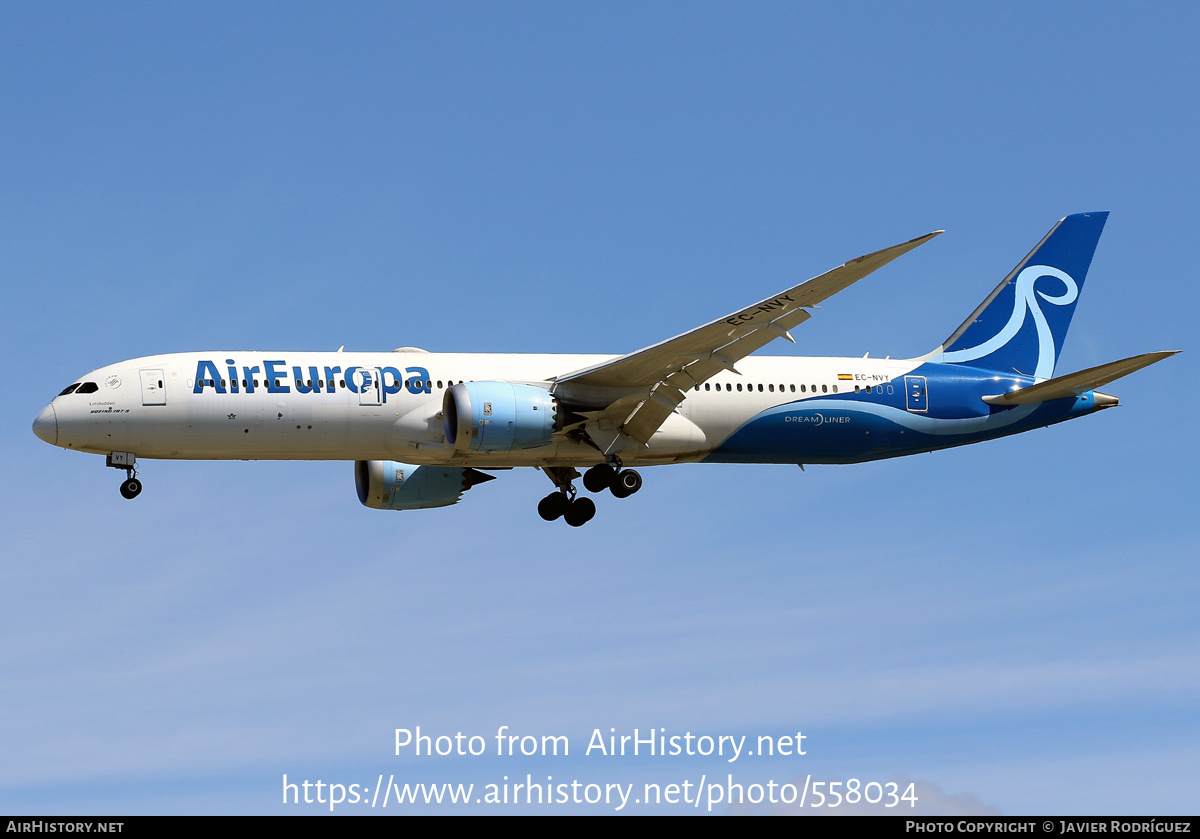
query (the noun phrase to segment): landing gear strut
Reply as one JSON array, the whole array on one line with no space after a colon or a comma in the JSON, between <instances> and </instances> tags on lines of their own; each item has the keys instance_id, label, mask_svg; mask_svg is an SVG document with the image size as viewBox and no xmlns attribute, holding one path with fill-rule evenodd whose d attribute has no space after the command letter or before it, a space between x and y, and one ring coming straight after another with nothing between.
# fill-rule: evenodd
<instances>
[{"instance_id":1,"label":"landing gear strut","mask_svg":"<svg viewBox=\"0 0 1200 839\"><path fill-rule=\"evenodd\" d=\"M133 453L125 452L111 452L107 458L106 465L113 468L124 469L126 473L126 479L120 486L120 494L127 499L134 499L142 490L142 483L137 479L136 458Z\"/></svg>"}]
</instances>

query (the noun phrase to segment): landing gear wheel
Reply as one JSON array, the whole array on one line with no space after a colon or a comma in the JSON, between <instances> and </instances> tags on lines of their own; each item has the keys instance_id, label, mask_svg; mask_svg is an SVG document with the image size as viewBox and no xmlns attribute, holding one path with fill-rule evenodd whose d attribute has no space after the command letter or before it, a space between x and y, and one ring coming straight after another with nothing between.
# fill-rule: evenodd
<instances>
[{"instance_id":1,"label":"landing gear wheel","mask_svg":"<svg viewBox=\"0 0 1200 839\"><path fill-rule=\"evenodd\" d=\"M603 463L592 467L586 471L583 477L583 482L586 489L591 492L596 493L610 487L617 473L609 464Z\"/></svg>"},{"instance_id":2,"label":"landing gear wheel","mask_svg":"<svg viewBox=\"0 0 1200 839\"><path fill-rule=\"evenodd\" d=\"M556 491L551 493L540 501L538 505L538 513L545 521L553 521L564 515L571 505L571 501L564 493Z\"/></svg>"},{"instance_id":3,"label":"landing gear wheel","mask_svg":"<svg viewBox=\"0 0 1200 839\"><path fill-rule=\"evenodd\" d=\"M142 491L142 483L136 478L130 478L120 485L120 492L123 497L127 499L133 499Z\"/></svg>"},{"instance_id":4,"label":"landing gear wheel","mask_svg":"<svg viewBox=\"0 0 1200 839\"><path fill-rule=\"evenodd\" d=\"M625 498L637 492L642 487L642 479L639 473L634 470L626 469L617 474L610 488L611 493L618 498Z\"/></svg>"},{"instance_id":5,"label":"landing gear wheel","mask_svg":"<svg viewBox=\"0 0 1200 839\"><path fill-rule=\"evenodd\" d=\"M590 498L582 497L574 500L567 509L564 515L564 519L571 527L579 527L591 520L595 516L596 510L595 504Z\"/></svg>"}]
</instances>

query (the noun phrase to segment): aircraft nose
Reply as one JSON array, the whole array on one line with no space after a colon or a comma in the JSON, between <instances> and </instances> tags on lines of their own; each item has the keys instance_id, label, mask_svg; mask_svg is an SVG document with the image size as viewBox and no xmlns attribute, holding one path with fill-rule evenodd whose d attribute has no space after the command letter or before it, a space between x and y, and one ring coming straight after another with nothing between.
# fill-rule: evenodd
<instances>
[{"instance_id":1,"label":"aircraft nose","mask_svg":"<svg viewBox=\"0 0 1200 839\"><path fill-rule=\"evenodd\" d=\"M58 427L56 413L52 405L48 405L39 413L32 426L34 434L44 441L53 445L57 445Z\"/></svg>"}]
</instances>

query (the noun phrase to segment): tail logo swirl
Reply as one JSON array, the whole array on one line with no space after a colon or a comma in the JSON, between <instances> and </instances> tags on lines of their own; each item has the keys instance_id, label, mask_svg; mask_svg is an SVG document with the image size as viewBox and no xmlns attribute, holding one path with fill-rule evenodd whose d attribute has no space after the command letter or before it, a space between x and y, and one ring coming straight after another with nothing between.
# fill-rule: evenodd
<instances>
[{"instance_id":1,"label":"tail logo swirl","mask_svg":"<svg viewBox=\"0 0 1200 839\"><path fill-rule=\"evenodd\" d=\"M985 357L1003 347L1019 333L1025 322L1026 314L1031 314L1037 329L1038 343L1038 360L1033 374L1036 379L1047 379L1052 376L1056 360L1056 350L1054 337L1042 309L1038 298L1052 305L1065 306L1075 302L1078 296L1078 285L1069 274L1045 264L1025 267L1016 277L1013 312L1004 327L991 339L974 347L944 353L943 361L954 363L962 363ZM1062 282L1066 289L1061 295L1053 296L1041 291L1035 291L1036 282L1043 277L1052 277Z\"/></svg>"}]
</instances>

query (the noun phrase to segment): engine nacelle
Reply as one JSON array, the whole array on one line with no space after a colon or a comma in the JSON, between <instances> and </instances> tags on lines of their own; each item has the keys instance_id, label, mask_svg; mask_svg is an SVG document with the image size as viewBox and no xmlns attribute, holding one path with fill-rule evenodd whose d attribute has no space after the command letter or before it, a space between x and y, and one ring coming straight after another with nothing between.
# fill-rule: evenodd
<instances>
[{"instance_id":1,"label":"engine nacelle","mask_svg":"<svg viewBox=\"0 0 1200 839\"><path fill-rule=\"evenodd\" d=\"M485 381L454 385L446 390L443 403L445 439L457 452L496 452L538 447L549 443L555 428L556 411L553 397L543 388L496 381Z\"/></svg>"},{"instance_id":2,"label":"engine nacelle","mask_svg":"<svg viewBox=\"0 0 1200 839\"><path fill-rule=\"evenodd\" d=\"M377 509L404 510L432 508L453 505L459 501L463 492L477 484L495 478L475 469L462 467L415 465L389 461L355 461L355 477L358 496L363 505Z\"/></svg>"}]
</instances>

